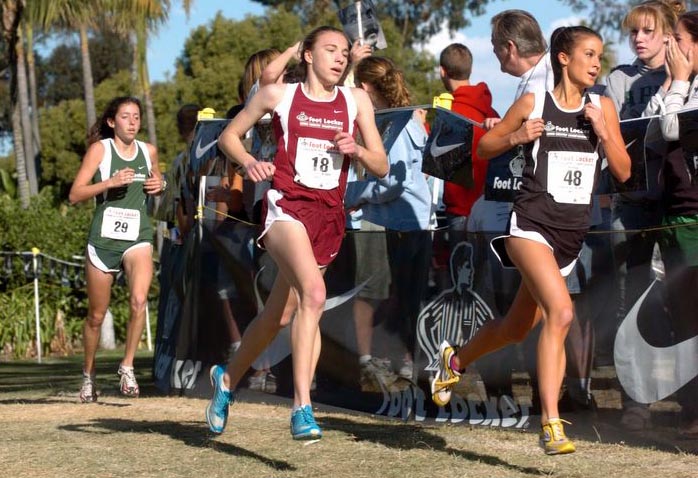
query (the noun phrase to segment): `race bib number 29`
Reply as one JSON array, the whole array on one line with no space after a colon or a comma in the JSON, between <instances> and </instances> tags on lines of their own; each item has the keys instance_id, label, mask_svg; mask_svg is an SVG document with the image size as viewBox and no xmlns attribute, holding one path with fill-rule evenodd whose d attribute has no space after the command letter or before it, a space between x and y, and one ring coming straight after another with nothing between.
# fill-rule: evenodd
<instances>
[{"instance_id":1,"label":"race bib number 29","mask_svg":"<svg viewBox=\"0 0 698 478\"><path fill-rule=\"evenodd\" d=\"M344 156L338 151L334 142L327 140L321 140L313 138L299 137L296 151L295 168L296 172L295 181L311 188L328 190L338 187Z\"/></svg>"},{"instance_id":2,"label":"race bib number 29","mask_svg":"<svg viewBox=\"0 0 698 478\"><path fill-rule=\"evenodd\" d=\"M136 209L129 209L113 207L107 207L104 212L102 221L101 236L106 238L118 240L130 241L134 241L138 238L140 230L140 211Z\"/></svg>"}]
</instances>

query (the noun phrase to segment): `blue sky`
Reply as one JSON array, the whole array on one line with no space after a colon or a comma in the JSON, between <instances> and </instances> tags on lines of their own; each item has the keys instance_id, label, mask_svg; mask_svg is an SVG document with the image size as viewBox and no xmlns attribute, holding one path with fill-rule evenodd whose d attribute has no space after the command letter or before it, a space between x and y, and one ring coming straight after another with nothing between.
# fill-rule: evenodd
<instances>
[{"instance_id":1,"label":"blue sky","mask_svg":"<svg viewBox=\"0 0 698 478\"><path fill-rule=\"evenodd\" d=\"M495 0L488 5L484 15L473 18L471 26L456 33L451 39L446 31L437 35L424 47L438 57L441 49L450 43L456 41L466 44L472 51L474 59L473 73L471 78L473 82L485 81L492 91L495 109L502 115L512 102L517 83L516 79L500 72L498 63L492 52L490 41L490 17L504 9L517 8L529 11L537 18L547 38L557 26L578 24L580 16L557 0ZM209 23L220 10L227 18L242 19L246 14L262 15L264 10L259 3L246 0L195 0L188 19L185 15L179 0L175 0L168 23L162 26L156 36L151 38L148 55L151 77L153 81L163 80L173 73L176 58L180 55L186 39L192 30L200 25ZM618 54L618 61L623 63L632 61L633 57L624 42Z\"/></svg>"}]
</instances>

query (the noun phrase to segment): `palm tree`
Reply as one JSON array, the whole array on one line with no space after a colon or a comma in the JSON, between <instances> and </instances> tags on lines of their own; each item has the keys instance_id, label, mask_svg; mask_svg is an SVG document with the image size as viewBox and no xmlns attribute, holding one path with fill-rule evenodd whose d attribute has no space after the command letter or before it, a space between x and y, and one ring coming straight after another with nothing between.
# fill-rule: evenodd
<instances>
[{"instance_id":1,"label":"palm tree","mask_svg":"<svg viewBox=\"0 0 698 478\"><path fill-rule=\"evenodd\" d=\"M92 125L96 123L96 111L94 91L94 83L92 71L92 67L89 52L88 29L87 21L84 21L79 24L79 29L83 76L84 93L84 97L86 109L87 127L88 131Z\"/></svg>"},{"instance_id":2,"label":"palm tree","mask_svg":"<svg viewBox=\"0 0 698 478\"><path fill-rule=\"evenodd\" d=\"M32 22L25 19L24 29L26 42L26 57L28 78L29 96L29 100L31 107L31 120L33 143L35 147L35 154L40 156L41 144L41 140L39 128L38 113L38 100L36 78L35 58L33 45L34 43L34 28Z\"/></svg>"},{"instance_id":3,"label":"palm tree","mask_svg":"<svg viewBox=\"0 0 698 478\"><path fill-rule=\"evenodd\" d=\"M156 123L152 99L147 56L148 30L155 30L159 24L167 20L169 5L169 0L159 1L137 1L131 2L137 7L134 11L135 28L134 63L138 88L142 92L146 113L148 136L150 144L157 146Z\"/></svg>"},{"instance_id":4,"label":"palm tree","mask_svg":"<svg viewBox=\"0 0 698 478\"><path fill-rule=\"evenodd\" d=\"M19 27L25 0L2 0L0 4L2 8L2 32L6 47L6 53L11 72L10 85L10 93L12 105L12 122L14 149L18 180L20 204L25 208L29 206L30 196L29 184L26 173L26 164L24 152L21 122L19 107L17 100L17 82L16 59Z\"/></svg>"},{"instance_id":5,"label":"palm tree","mask_svg":"<svg viewBox=\"0 0 698 478\"><path fill-rule=\"evenodd\" d=\"M15 49L16 50L15 59L16 87L18 111L20 116L20 125L22 133L26 171L25 172L28 182L29 188L29 192L31 196L38 194L38 183L36 169L36 157L34 152L30 114L29 96L27 84L27 77L26 62L24 48L24 43L22 37L21 25L17 30Z\"/></svg>"},{"instance_id":6,"label":"palm tree","mask_svg":"<svg viewBox=\"0 0 698 478\"><path fill-rule=\"evenodd\" d=\"M97 2L84 0L27 0L22 2L25 7L22 12L20 26L17 31L16 54L16 82L19 108L18 112L22 130L24 160L30 195L38 194L38 181L36 167L36 161L39 156L41 142L38 124L38 108L33 41L35 25L44 30L48 30L57 24L68 26L77 25L80 31L83 71L88 129L96 120L92 75L87 39L87 29L90 22L90 6L97 7ZM22 36L26 33L26 51Z\"/></svg>"},{"instance_id":7,"label":"palm tree","mask_svg":"<svg viewBox=\"0 0 698 478\"><path fill-rule=\"evenodd\" d=\"M77 30L79 35L82 63L84 98L86 108L87 130L96 122L96 113L94 91L94 84L89 49L88 35L89 29L97 26L107 6L107 0L34 0L46 8L45 25L56 25L71 30Z\"/></svg>"},{"instance_id":8,"label":"palm tree","mask_svg":"<svg viewBox=\"0 0 698 478\"><path fill-rule=\"evenodd\" d=\"M170 0L133 0L121 1L115 0L113 4L113 12L112 23L115 31L128 38L133 42L134 49L133 70L136 89L142 94L145 110L149 144L157 145L156 124L151 92L147 59L147 43L149 30L155 30L158 25L166 21L169 13Z\"/></svg>"},{"instance_id":9,"label":"palm tree","mask_svg":"<svg viewBox=\"0 0 698 478\"><path fill-rule=\"evenodd\" d=\"M113 17L112 22L115 30L125 36L129 36L134 42L134 66L135 80L138 90L142 92L146 114L146 118L149 142L157 146L156 123L151 91L147 58L147 46L149 33L156 31L159 26L167 20L171 5L170 0L134 0L120 1L113 1ZM182 5L187 15L190 11L192 0L182 0Z\"/></svg>"},{"instance_id":10,"label":"palm tree","mask_svg":"<svg viewBox=\"0 0 698 478\"><path fill-rule=\"evenodd\" d=\"M158 26L167 20L171 4L169 0L129 0L125 2L116 1L117 7L114 11L114 30L128 36L134 41L134 63L135 81L143 95L143 99L145 108L149 143L157 146L156 123L151 91L147 59L147 48L148 34L156 30ZM187 15L189 15L192 0L182 0L183 7ZM158 252L159 246L162 242L162 222L157 231ZM160 198L155 198L157 206ZM135 33L131 30L135 26Z\"/></svg>"},{"instance_id":11,"label":"palm tree","mask_svg":"<svg viewBox=\"0 0 698 478\"><path fill-rule=\"evenodd\" d=\"M41 144L38 116L39 106L38 107L34 49L34 34L35 28L47 32L53 27L59 16L59 11L60 1L44 0L27 0L23 14L22 21L26 44L26 59L28 79L29 95L29 101L31 108L31 120L33 143L35 147L35 154L40 156Z\"/></svg>"}]
</instances>

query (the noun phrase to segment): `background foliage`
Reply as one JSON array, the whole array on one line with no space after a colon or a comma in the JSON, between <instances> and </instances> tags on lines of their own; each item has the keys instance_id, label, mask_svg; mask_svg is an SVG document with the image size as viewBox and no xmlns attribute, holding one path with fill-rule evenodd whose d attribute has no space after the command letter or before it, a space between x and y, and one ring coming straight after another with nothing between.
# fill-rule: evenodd
<instances>
[{"instance_id":1,"label":"background foliage","mask_svg":"<svg viewBox=\"0 0 698 478\"><path fill-rule=\"evenodd\" d=\"M18 201L0 194L0 251L28 252L35 246L43 253L67 261L76 262L75 256L83 257L89 226L94 210L92 203L72 207L57 199L52 187L45 187L38 196L33 197L29 209L21 208ZM43 273L39 280L40 312L43 352L65 353L78 346L82 337L82 325L87 312L87 304L84 283L80 281L65 285ZM2 263L3 273L0 277L0 357L28 357L35 354L35 329L33 276L25 274L21 260L14 260L12 272L8 277ZM122 285L113 288L110 309L113 313L117 340L124 340L129 307L127 289ZM64 343L56 343L57 335L65 335ZM151 297L157 297L157 282L151 292Z\"/></svg>"},{"instance_id":2,"label":"background foliage","mask_svg":"<svg viewBox=\"0 0 698 478\"><path fill-rule=\"evenodd\" d=\"M65 204L57 204L50 188L45 188L38 196L33 197L29 209L21 208L17 200L0 195L0 228L2 232L0 248L5 251L30 251L33 246L41 251L56 257L69 260L74 255L83 256L87 231L92 212L92 207L69 207ZM34 295L32 278L24 273L21 260L12 260L13 269L11 275L6 276L5 264L3 264L3 275L0 279L0 352L7 357L27 357L35 354ZM63 329L71 345L80 337L82 324L87 309L83 290L62 286L54 281L42 281L40 287L40 320L45 351L49 351L51 339L56 335L56 320L59 310L64 318Z\"/></svg>"}]
</instances>

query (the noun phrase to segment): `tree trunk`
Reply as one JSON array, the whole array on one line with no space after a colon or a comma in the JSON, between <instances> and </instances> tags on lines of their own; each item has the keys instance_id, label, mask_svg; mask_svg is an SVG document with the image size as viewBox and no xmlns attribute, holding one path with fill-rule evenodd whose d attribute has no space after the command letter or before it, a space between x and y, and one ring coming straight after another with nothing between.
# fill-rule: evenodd
<instances>
[{"instance_id":1,"label":"tree trunk","mask_svg":"<svg viewBox=\"0 0 698 478\"><path fill-rule=\"evenodd\" d=\"M18 179L18 192L22 208L28 208L30 200L30 193L26 173L25 161L19 104L17 102L17 72L16 45L18 41L17 35L22 11L25 3L20 0L8 0L1 3L2 9L2 34L6 45L5 52L11 72L10 83L10 98L12 109L12 124L15 159Z\"/></svg>"},{"instance_id":2,"label":"tree trunk","mask_svg":"<svg viewBox=\"0 0 698 478\"><path fill-rule=\"evenodd\" d=\"M147 62L143 67L143 73L142 80L143 84L144 104L146 111L149 143L157 147L156 122L149 80Z\"/></svg>"},{"instance_id":3,"label":"tree trunk","mask_svg":"<svg viewBox=\"0 0 698 478\"><path fill-rule=\"evenodd\" d=\"M36 155L40 157L41 145L41 140L39 126L39 111L37 91L36 80L35 58L33 48L33 28L28 24L26 29L27 47L27 62L31 113L31 120L33 137Z\"/></svg>"},{"instance_id":4,"label":"tree trunk","mask_svg":"<svg viewBox=\"0 0 698 478\"><path fill-rule=\"evenodd\" d=\"M30 196L38 194L38 184L36 166L36 158L34 153L30 115L29 97L27 85L27 75L23 40L20 29L18 31L16 47L16 56L17 74L16 78L19 109L25 158L26 175L29 185Z\"/></svg>"},{"instance_id":5,"label":"tree trunk","mask_svg":"<svg viewBox=\"0 0 698 478\"><path fill-rule=\"evenodd\" d=\"M149 79L149 75L147 59L147 38L148 36L145 21L141 21L136 28L136 46L135 50L137 63L136 67L138 74L138 85L142 92L146 116L148 135L148 142L157 147L156 123Z\"/></svg>"},{"instance_id":6,"label":"tree trunk","mask_svg":"<svg viewBox=\"0 0 698 478\"><path fill-rule=\"evenodd\" d=\"M86 109L87 125L87 131L97 122L96 114L93 78L90 56L89 51L88 34L87 25L83 23L80 27L80 42L82 61L84 92L84 96Z\"/></svg>"},{"instance_id":7,"label":"tree trunk","mask_svg":"<svg viewBox=\"0 0 698 478\"><path fill-rule=\"evenodd\" d=\"M131 79L133 87L137 94L142 93L138 90L139 84L139 73L138 66L139 64L138 37L134 31L129 37L132 46L133 56L131 68Z\"/></svg>"},{"instance_id":8,"label":"tree trunk","mask_svg":"<svg viewBox=\"0 0 698 478\"><path fill-rule=\"evenodd\" d=\"M148 142L157 148L156 122L149 78L149 73L147 59L147 32L144 22L138 30L137 37L137 47L133 50L137 52L137 68L140 84L143 94L143 100L146 114L148 137ZM158 222L158 226L156 229L156 247L159 254L162 248L163 234L163 222ZM160 196L154 198L156 209L160 204Z\"/></svg>"},{"instance_id":9,"label":"tree trunk","mask_svg":"<svg viewBox=\"0 0 698 478\"><path fill-rule=\"evenodd\" d=\"M144 72L142 78L143 78L144 100L148 125L148 133L149 143L157 147L156 127L156 123L148 73L147 63L144 64L143 70ZM158 220L156 231L156 249L159 255L162 251L162 245L164 234L163 227L166 223ZM155 196L154 198L156 211L160 206L161 196Z\"/></svg>"},{"instance_id":10,"label":"tree trunk","mask_svg":"<svg viewBox=\"0 0 698 478\"><path fill-rule=\"evenodd\" d=\"M24 151L20 113L20 108L18 103L14 101L12 112L12 123L15 159L18 181L18 194L22 208L27 209L30 202L30 192L29 183L26 176L25 155Z\"/></svg>"}]
</instances>

